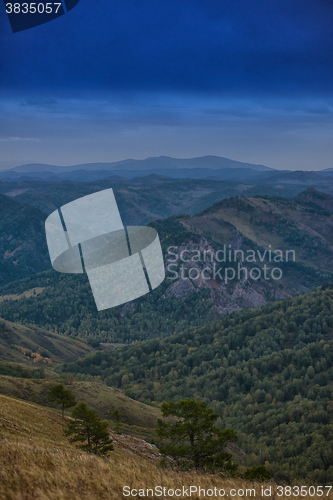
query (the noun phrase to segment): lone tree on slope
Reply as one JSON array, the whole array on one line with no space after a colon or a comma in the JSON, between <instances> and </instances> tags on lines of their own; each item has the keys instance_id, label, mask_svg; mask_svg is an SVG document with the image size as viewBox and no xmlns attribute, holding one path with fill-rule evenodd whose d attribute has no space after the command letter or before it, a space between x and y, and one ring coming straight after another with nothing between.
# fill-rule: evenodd
<instances>
[{"instance_id":1,"label":"lone tree on slope","mask_svg":"<svg viewBox=\"0 0 333 500\"><path fill-rule=\"evenodd\" d=\"M76 405L75 396L61 384L54 386L49 390L49 400L51 403L54 402L61 407L62 411L62 418L64 418L64 409L72 407Z\"/></svg>"},{"instance_id":2,"label":"lone tree on slope","mask_svg":"<svg viewBox=\"0 0 333 500\"><path fill-rule=\"evenodd\" d=\"M115 431L117 434L121 434L121 416L118 410L115 410L112 414L112 416L116 423L115 427Z\"/></svg>"},{"instance_id":3,"label":"lone tree on slope","mask_svg":"<svg viewBox=\"0 0 333 500\"><path fill-rule=\"evenodd\" d=\"M73 436L71 439L72 442L78 442L82 443L80 447L86 451L100 455L105 455L113 449L112 441L107 430L108 422L106 421L101 421L96 412L96 411L88 407L85 403L81 402L73 410L71 415L73 419L68 421L67 428L63 433L67 436Z\"/></svg>"},{"instance_id":4,"label":"lone tree on slope","mask_svg":"<svg viewBox=\"0 0 333 500\"><path fill-rule=\"evenodd\" d=\"M232 455L224 451L227 441L235 441L238 439L236 433L233 429L220 429L214 426L219 414L213 413L213 409L207 408L207 403L197 401L193 398L183 400L177 403L173 402L167 402L163 403L161 408L163 417L172 417L171 421L158 420L157 435L162 438L166 438L170 441L159 449L162 453L175 459L178 465L184 468L193 468L207 470L225 470L233 473L238 468L237 464L231 462Z\"/></svg>"}]
</instances>

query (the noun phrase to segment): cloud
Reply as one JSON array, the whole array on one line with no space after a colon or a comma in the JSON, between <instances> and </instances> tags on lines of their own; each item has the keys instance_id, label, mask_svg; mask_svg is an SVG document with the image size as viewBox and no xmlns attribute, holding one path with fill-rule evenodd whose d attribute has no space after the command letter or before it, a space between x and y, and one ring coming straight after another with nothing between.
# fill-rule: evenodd
<instances>
[{"instance_id":1,"label":"cloud","mask_svg":"<svg viewBox=\"0 0 333 500\"><path fill-rule=\"evenodd\" d=\"M33 97L35 98L28 98L26 102L22 102L22 106L28 105L26 106L34 106L42 108L48 108L53 107L57 104L57 100L53 98L39 98Z\"/></svg>"},{"instance_id":2,"label":"cloud","mask_svg":"<svg viewBox=\"0 0 333 500\"><path fill-rule=\"evenodd\" d=\"M10 143L21 142L40 142L40 140L39 138L21 137L0 137L0 142L6 142Z\"/></svg>"}]
</instances>

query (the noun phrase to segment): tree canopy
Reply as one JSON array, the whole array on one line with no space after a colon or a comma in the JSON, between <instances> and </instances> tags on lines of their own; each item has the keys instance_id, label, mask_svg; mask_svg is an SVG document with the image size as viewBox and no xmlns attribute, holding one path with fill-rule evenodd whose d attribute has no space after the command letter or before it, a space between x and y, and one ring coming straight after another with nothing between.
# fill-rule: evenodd
<instances>
[{"instance_id":1,"label":"tree canopy","mask_svg":"<svg viewBox=\"0 0 333 500\"><path fill-rule=\"evenodd\" d=\"M118 410L115 410L112 414L113 419L114 419L116 424L115 425L115 432L117 432L117 434L121 434L121 416Z\"/></svg>"},{"instance_id":2,"label":"tree canopy","mask_svg":"<svg viewBox=\"0 0 333 500\"><path fill-rule=\"evenodd\" d=\"M101 455L106 455L108 452L113 450L112 439L111 439L107 430L108 422L106 421L101 421L96 412L96 411L88 407L85 403L81 402L74 409L71 415L73 419L68 422L67 428L64 432L66 436L71 436L71 442L78 442L83 443L79 446L86 451Z\"/></svg>"},{"instance_id":3,"label":"tree canopy","mask_svg":"<svg viewBox=\"0 0 333 500\"><path fill-rule=\"evenodd\" d=\"M71 407L75 406L76 402L75 397L69 390L65 389L63 385L59 383L59 385L54 386L50 389L49 394L49 400L51 403L54 402L61 407L62 411L62 418L64 418L64 410Z\"/></svg>"},{"instance_id":4,"label":"tree canopy","mask_svg":"<svg viewBox=\"0 0 333 500\"><path fill-rule=\"evenodd\" d=\"M163 417L175 417L168 421L159 419L157 433L159 437L169 439L168 443L160 448L162 453L173 458L180 467L213 470L226 470L230 472L237 470L237 465L231 462L232 455L224 451L227 441L233 441L237 440L236 432L232 429L227 429L223 430L216 427L215 423L219 415L214 413L212 409L208 408L206 403L187 398L177 403L171 401L163 403L161 409Z\"/></svg>"}]
</instances>

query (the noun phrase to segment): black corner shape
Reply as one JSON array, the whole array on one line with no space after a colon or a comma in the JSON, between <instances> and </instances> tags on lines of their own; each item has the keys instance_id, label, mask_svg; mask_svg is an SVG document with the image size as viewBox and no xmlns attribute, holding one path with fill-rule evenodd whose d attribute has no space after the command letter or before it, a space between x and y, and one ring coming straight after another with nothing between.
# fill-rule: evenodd
<instances>
[{"instance_id":1,"label":"black corner shape","mask_svg":"<svg viewBox=\"0 0 333 500\"><path fill-rule=\"evenodd\" d=\"M64 0L65 2L66 7L67 11L70 11L72 9L78 4L79 0Z\"/></svg>"},{"instance_id":2,"label":"black corner shape","mask_svg":"<svg viewBox=\"0 0 333 500\"><path fill-rule=\"evenodd\" d=\"M65 14L65 12L71 10L78 4L79 0L55 0L51 1L43 0L37 0L33 2L29 0L3 0L13 33L23 31L49 22Z\"/></svg>"}]
</instances>

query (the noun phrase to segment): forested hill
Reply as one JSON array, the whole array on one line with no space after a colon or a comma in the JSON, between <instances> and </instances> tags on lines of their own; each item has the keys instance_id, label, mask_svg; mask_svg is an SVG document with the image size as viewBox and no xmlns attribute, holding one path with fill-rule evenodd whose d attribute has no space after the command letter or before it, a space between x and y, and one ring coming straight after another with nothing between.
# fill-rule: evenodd
<instances>
[{"instance_id":1,"label":"forested hill","mask_svg":"<svg viewBox=\"0 0 333 500\"><path fill-rule=\"evenodd\" d=\"M101 342L130 343L135 340L145 340L151 338L163 338L191 327L198 327L224 314L246 308L255 307L311 289L333 279L333 212L328 211L330 199L333 207L333 198L313 190L304 192L305 199L293 199L260 197L246 198L233 198L222 201L196 216L177 216L150 223L159 233L165 257L166 277L162 285L151 293L128 304L101 312L97 311L86 275L68 275L50 271L9 284L0 290L0 316L10 321L37 325L48 330L74 336L95 337ZM246 269L266 265L271 269L275 264L258 256L269 255L269 249L278 249L282 252L295 251L295 262L277 262L283 274L281 280L266 279L238 278L236 271L239 261L209 262L204 260L205 251L214 255L225 246L246 256L249 251L257 254L256 262L245 262ZM222 273L214 278L214 271L210 272L209 279L201 279L205 268L213 269L215 263ZM227 282L223 279L227 268L235 268L235 279ZM326 209L320 205L324 196ZM195 258L199 251L200 261Z\"/></svg>"},{"instance_id":2,"label":"forested hill","mask_svg":"<svg viewBox=\"0 0 333 500\"><path fill-rule=\"evenodd\" d=\"M254 451L259 455L262 463L269 462L277 475L283 478L304 477L318 481L332 480L333 474L333 406L332 402L333 362L333 285L325 285L310 294L264 306L261 310L255 309L235 313L203 327L186 331L163 340L147 341L111 352L100 352L64 367L65 371L100 377L109 385L121 387L128 396L144 401L180 400L185 397L194 397L210 403L221 416L224 425L237 429L241 437L241 446L250 453Z\"/></svg>"},{"instance_id":3,"label":"forested hill","mask_svg":"<svg viewBox=\"0 0 333 500\"><path fill-rule=\"evenodd\" d=\"M50 261L48 254L44 228L45 214L39 210L30 206L22 204L6 196L0 194L0 286L10 282L21 279L52 267Z\"/></svg>"}]
</instances>

